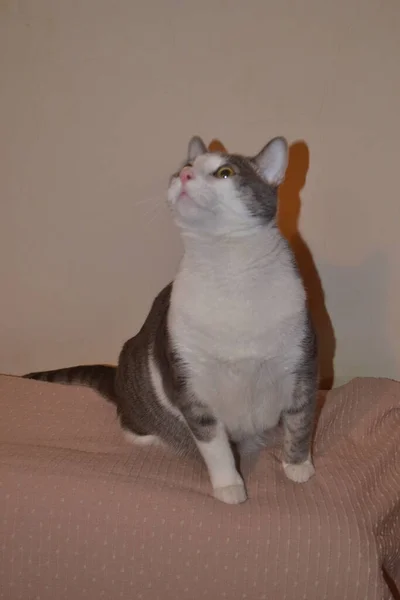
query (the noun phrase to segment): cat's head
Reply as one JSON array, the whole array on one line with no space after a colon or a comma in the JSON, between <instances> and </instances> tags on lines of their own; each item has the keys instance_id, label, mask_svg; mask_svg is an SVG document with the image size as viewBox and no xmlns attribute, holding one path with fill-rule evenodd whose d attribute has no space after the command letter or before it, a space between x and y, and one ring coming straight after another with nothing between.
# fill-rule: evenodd
<instances>
[{"instance_id":1,"label":"cat's head","mask_svg":"<svg viewBox=\"0 0 400 600\"><path fill-rule=\"evenodd\" d=\"M168 193L168 202L178 225L184 232L202 234L221 234L228 235L247 231L274 221L276 217L278 187L284 178L288 161L288 145L285 139L281 137L274 138L255 156L251 158L239 155L209 152L203 141L197 136L192 138L189 144L187 157L181 168L171 177Z\"/></svg>"}]
</instances>

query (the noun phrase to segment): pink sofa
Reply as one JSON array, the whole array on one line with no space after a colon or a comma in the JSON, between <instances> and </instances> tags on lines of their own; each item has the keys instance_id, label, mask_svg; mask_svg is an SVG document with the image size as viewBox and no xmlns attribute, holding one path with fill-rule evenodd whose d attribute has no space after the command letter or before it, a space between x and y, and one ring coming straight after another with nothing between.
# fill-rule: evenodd
<instances>
[{"instance_id":1,"label":"pink sofa","mask_svg":"<svg viewBox=\"0 0 400 600\"><path fill-rule=\"evenodd\" d=\"M315 440L316 477L304 485L293 484L281 473L279 444L263 452L255 463L243 466L250 498L244 505L230 507L211 498L208 479L202 464L174 456L162 449L132 447L124 440L116 420L115 409L91 390L40 383L7 376L0 376L0 598L6 600L220 600L379 600L393 598L400 583L400 383L381 379L358 379L327 394Z\"/></svg>"}]
</instances>

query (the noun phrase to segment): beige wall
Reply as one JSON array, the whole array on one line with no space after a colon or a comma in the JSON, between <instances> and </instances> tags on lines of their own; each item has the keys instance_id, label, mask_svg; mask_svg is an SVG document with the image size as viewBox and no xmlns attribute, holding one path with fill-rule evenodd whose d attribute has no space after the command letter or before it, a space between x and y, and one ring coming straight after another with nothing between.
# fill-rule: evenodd
<instances>
[{"instance_id":1,"label":"beige wall","mask_svg":"<svg viewBox=\"0 0 400 600\"><path fill-rule=\"evenodd\" d=\"M189 135L199 133L208 141L217 136L231 150L254 152L272 135L285 134L293 144L289 179L282 193L282 225L301 255L302 267L310 283L318 320L325 332L324 352L327 372L332 348L330 325L320 306L321 297L308 251L295 234L297 214L301 203L299 226L318 267L337 340L336 368L337 382L358 374L400 377L400 243L399 239L400 41L400 0L309 0L286 2L280 0L214 1L155 0L144 3L127 0L0 0L0 284L0 371L14 373L92 361L114 362L122 342L139 328L154 295L173 275L180 255L180 243L163 202L166 179L182 157Z\"/></svg>"}]
</instances>

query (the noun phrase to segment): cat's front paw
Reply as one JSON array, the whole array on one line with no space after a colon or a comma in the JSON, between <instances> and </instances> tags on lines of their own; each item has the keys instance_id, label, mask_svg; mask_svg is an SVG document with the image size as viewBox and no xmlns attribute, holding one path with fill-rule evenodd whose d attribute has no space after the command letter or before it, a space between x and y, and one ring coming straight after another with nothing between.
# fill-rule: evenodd
<instances>
[{"instance_id":1,"label":"cat's front paw","mask_svg":"<svg viewBox=\"0 0 400 600\"><path fill-rule=\"evenodd\" d=\"M247 496L244 484L243 483L219 488L214 488L213 493L214 497L219 500L225 503L230 504L239 504L245 502L247 498Z\"/></svg>"},{"instance_id":2,"label":"cat's front paw","mask_svg":"<svg viewBox=\"0 0 400 600\"><path fill-rule=\"evenodd\" d=\"M310 459L309 459L304 462L299 464L283 463L283 467L286 477L292 481L296 483L304 483L308 481L315 473L315 469Z\"/></svg>"}]
</instances>

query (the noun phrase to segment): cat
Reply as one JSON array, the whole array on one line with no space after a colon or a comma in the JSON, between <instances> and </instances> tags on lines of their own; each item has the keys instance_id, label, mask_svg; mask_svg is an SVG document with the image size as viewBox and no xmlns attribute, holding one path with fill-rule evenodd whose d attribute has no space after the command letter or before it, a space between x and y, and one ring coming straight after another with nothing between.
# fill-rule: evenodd
<instances>
[{"instance_id":1,"label":"cat","mask_svg":"<svg viewBox=\"0 0 400 600\"><path fill-rule=\"evenodd\" d=\"M304 288L291 249L277 228L278 189L285 176L288 159L288 144L283 137L273 138L255 157L208 151L202 139L196 136L190 141L186 160L170 179L167 196L168 204L183 241L184 254L175 279L158 294L140 331L123 346L117 367L93 365L29 374L24 377L45 381L89 385L116 404L121 425L128 439L138 444L162 443L173 447L177 452L198 451L207 467L214 498L229 504L238 504L248 499L245 484L237 468L232 445L242 452L263 442L264 434L279 424L283 426L283 471L291 481L305 483L315 472L311 456L311 448L318 381L316 336L309 312Z\"/></svg>"}]
</instances>

